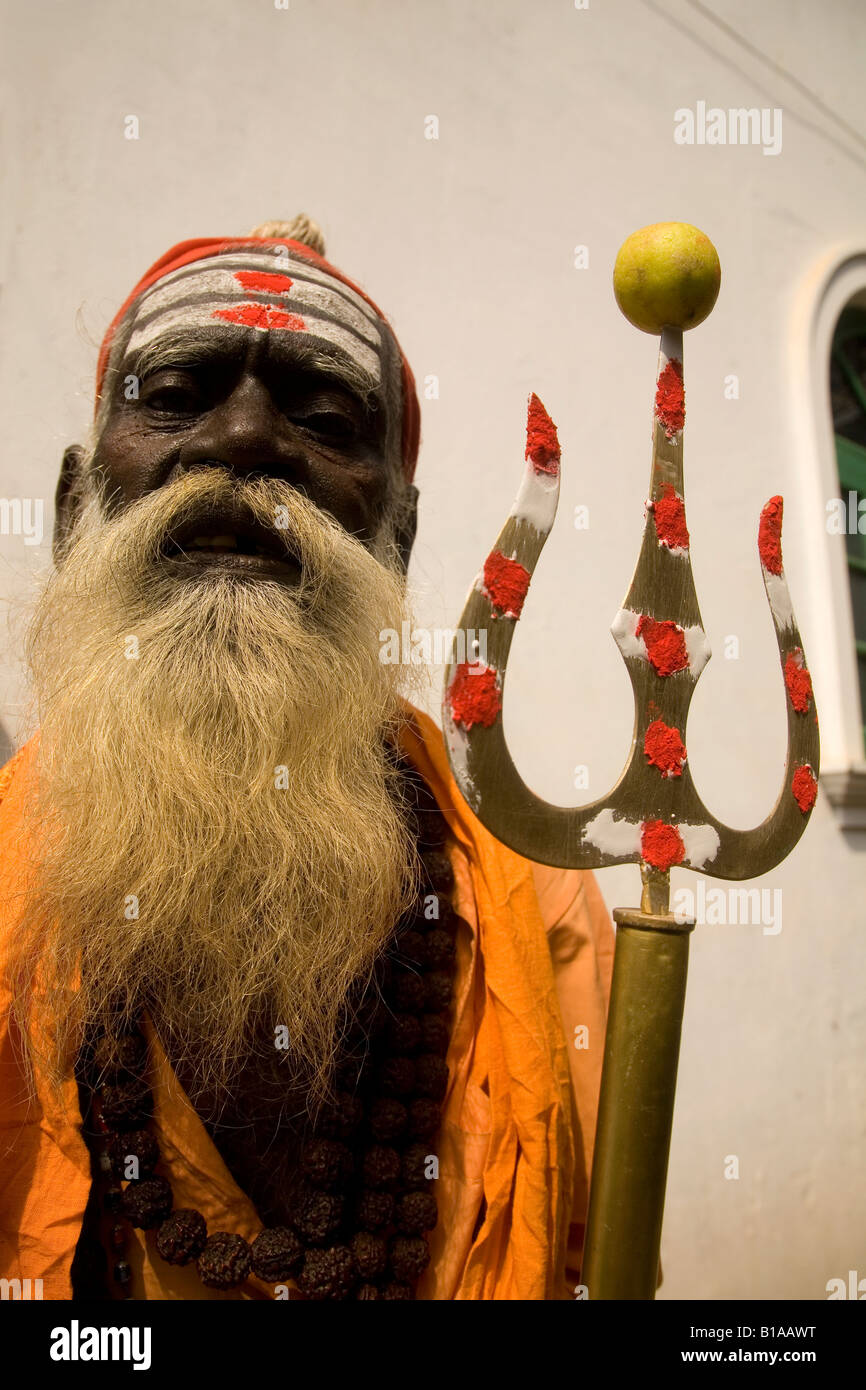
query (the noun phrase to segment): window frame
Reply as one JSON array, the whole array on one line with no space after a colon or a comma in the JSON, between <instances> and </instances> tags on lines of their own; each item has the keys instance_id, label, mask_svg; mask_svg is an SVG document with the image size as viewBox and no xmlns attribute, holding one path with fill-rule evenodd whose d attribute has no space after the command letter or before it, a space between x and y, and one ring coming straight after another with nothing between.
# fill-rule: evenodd
<instances>
[{"instance_id":1,"label":"window frame","mask_svg":"<svg viewBox=\"0 0 866 1390\"><path fill-rule=\"evenodd\" d=\"M866 249L860 241L833 244L806 266L792 293L786 351L788 362L791 472L798 491L800 527L796 537L788 530L787 543L793 595L813 679L821 725L821 785L842 830L866 830L866 776L858 667L846 548L827 528L828 502L840 495L840 485L830 387L830 363L834 337L844 310L854 308L866 312Z\"/></svg>"}]
</instances>

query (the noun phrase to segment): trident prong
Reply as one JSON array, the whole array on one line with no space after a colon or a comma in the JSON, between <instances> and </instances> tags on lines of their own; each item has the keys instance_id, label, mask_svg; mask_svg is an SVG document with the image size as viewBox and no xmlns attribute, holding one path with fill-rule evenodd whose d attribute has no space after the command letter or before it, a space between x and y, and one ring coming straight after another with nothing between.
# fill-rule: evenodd
<instances>
[{"instance_id":1,"label":"trident prong","mask_svg":"<svg viewBox=\"0 0 866 1390\"><path fill-rule=\"evenodd\" d=\"M537 397L530 397L525 472L515 504L468 597L455 637L456 656L447 669L443 724L452 769L462 794L490 832L525 858L559 867L588 869L638 862L643 886L640 909L618 909L615 955L581 1279L592 1299L648 1299L655 1293L690 937L695 920L669 912L670 868L685 867L722 879L746 879L765 873L788 855L802 835L816 797L820 742L810 679L781 561L782 498L772 497L761 513L757 544L786 690L787 754L782 788L770 815L753 830L732 830L711 815L696 791L687 759L686 723L693 690L710 653L693 583L683 492L684 399L682 329L705 319L715 301L720 275L715 248L695 227L662 223L633 235L620 250L614 280L619 305L637 327L661 333L654 411L652 468L642 545L630 588L611 628L633 684L635 715L631 747L624 771L608 795L576 809L552 805L527 788L510 757L503 728L504 683L511 644L532 575L554 521L559 493L559 448L555 427ZM485 661L472 637L481 631L488 636Z\"/></svg>"}]
</instances>

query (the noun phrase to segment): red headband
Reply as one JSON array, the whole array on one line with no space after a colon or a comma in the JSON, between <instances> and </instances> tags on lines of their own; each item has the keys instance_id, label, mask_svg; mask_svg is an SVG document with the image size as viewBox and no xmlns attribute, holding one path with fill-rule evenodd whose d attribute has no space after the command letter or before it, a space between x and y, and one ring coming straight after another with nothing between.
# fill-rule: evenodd
<instances>
[{"instance_id":1,"label":"red headband","mask_svg":"<svg viewBox=\"0 0 866 1390\"><path fill-rule=\"evenodd\" d=\"M396 338L385 315L362 289L310 247L296 241L279 238L247 238L204 238L187 240L174 246L152 265L130 294L107 329L99 353L97 368L97 404L102 391L112 343L120 324L136 299L162 277L186 265L228 251L246 247L285 246L294 255L308 259L319 268L347 286L363 299L387 327L396 344ZM409 482L414 476L420 440L420 410L412 371L398 343L401 359L402 409L401 457L404 475Z\"/></svg>"}]
</instances>

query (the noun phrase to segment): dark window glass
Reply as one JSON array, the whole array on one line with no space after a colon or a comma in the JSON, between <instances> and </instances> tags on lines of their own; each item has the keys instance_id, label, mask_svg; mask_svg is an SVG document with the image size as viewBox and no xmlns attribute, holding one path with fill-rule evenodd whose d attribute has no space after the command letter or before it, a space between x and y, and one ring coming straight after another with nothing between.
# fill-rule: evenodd
<instances>
[{"instance_id":1,"label":"dark window glass","mask_svg":"<svg viewBox=\"0 0 866 1390\"><path fill-rule=\"evenodd\" d=\"M830 391L841 498L844 504L848 527L845 538L857 654L862 721L866 746L866 535L860 533L860 521L866 529L866 507L861 519L859 504L866 496L866 311L851 306L844 310L836 327L830 361Z\"/></svg>"}]
</instances>

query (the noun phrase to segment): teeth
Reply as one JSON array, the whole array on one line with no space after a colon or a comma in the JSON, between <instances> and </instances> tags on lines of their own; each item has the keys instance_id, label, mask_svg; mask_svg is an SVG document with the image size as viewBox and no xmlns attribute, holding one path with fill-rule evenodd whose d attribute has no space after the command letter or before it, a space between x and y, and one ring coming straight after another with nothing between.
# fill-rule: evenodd
<instances>
[{"instance_id":1,"label":"teeth","mask_svg":"<svg viewBox=\"0 0 866 1390\"><path fill-rule=\"evenodd\" d=\"M242 548L236 533L224 533L212 535L198 535L185 542L183 548L187 551L197 550L211 552L217 551L242 553ZM244 540L243 553L252 554L260 558L274 559L274 550L254 541L251 537Z\"/></svg>"}]
</instances>

